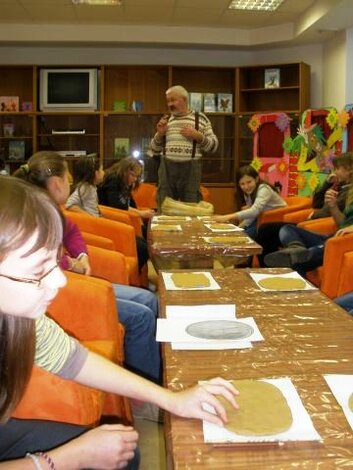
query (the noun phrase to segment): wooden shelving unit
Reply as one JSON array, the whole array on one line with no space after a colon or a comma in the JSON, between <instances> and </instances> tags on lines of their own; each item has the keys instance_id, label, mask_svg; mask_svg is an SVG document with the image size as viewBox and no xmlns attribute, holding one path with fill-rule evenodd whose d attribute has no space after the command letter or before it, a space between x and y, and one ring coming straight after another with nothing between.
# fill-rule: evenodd
<instances>
[{"instance_id":1,"label":"wooden shelving unit","mask_svg":"<svg viewBox=\"0 0 353 470\"><path fill-rule=\"evenodd\" d=\"M205 156L203 162L203 182L215 187L233 184L235 169L251 157L252 145L252 134L246 124L252 114L259 112L283 111L295 117L310 106L309 92L310 88L310 67L303 63L293 63L242 67L218 67L106 65L98 66L100 81L99 95L100 99L99 109L95 112L72 113L68 112L56 113L40 112L38 108L38 77L41 66L0 66L0 96L18 96L20 103L33 102L32 111L0 114L0 156L8 162L8 145L11 140L25 140L25 159L37 150L85 150L89 153L98 153L106 167L114 161L114 138L129 138L130 152L135 150L145 152L147 142L154 132L157 121L166 111L165 90L172 85L181 84L190 92L213 93L230 93L233 97L233 113L208 113L219 142L219 148L215 154ZM279 88L265 88L264 75L267 68L278 68L280 75ZM14 122L14 135L9 137L2 134L5 122ZM53 134L52 130L84 129L85 134ZM115 111L117 101L125 101L125 110ZM132 110L133 101L142 103L142 109L137 112ZM10 161L12 170L22 162Z\"/></svg>"}]
</instances>

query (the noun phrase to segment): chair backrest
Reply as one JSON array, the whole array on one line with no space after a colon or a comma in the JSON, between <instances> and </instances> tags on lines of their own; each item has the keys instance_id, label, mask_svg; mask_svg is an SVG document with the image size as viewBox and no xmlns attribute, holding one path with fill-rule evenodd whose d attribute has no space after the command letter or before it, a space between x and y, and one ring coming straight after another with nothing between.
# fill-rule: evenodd
<instances>
[{"instance_id":1,"label":"chair backrest","mask_svg":"<svg viewBox=\"0 0 353 470\"><path fill-rule=\"evenodd\" d=\"M133 192L132 194L138 208L144 208L157 209L157 201L156 197L157 193L157 189L156 185L149 183L141 183Z\"/></svg>"},{"instance_id":2,"label":"chair backrest","mask_svg":"<svg viewBox=\"0 0 353 470\"><path fill-rule=\"evenodd\" d=\"M312 201L311 197L297 196L289 196L284 198L287 204L287 206L274 209L264 212L258 217L258 226L264 223L275 222L282 222L284 215L292 212L297 211L311 207Z\"/></svg>"}]
</instances>

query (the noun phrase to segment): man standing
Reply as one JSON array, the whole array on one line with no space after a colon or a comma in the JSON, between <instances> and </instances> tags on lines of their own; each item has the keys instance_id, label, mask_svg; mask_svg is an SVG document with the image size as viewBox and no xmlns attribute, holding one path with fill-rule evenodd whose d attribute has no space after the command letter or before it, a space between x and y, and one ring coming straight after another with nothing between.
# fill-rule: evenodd
<instances>
[{"instance_id":1,"label":"man standing","mask_svg":"<svg viewBox=\"0 0 353 470\"><path fill-rule=\"evenodd\" d=\"M151 149L154 154L161 154L161 161L158 173L159 182L157 195L158 207L160 211L163 200L168 196L176 200L187 202L200 202L201 158L204 152L215 152L218 146L218 140L213 131L209 119L202 113L198 113L189 109L188 102L188 91L183 87L178 85L170 88L166 91L166 98L168 107L172 116L163 116L157 124L157 131L151 142Z\"/></svg>"}]
</instances>

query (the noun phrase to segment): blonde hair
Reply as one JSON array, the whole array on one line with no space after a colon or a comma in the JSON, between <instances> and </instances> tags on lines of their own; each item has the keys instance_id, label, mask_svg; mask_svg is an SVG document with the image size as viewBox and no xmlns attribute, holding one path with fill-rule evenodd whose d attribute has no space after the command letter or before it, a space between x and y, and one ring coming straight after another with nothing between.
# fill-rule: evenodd
<instances>
[{"instance_id":1,"label":"blonde hair","mask_svg":"<svg viewBox=\"0 0 353 470\"><path fill-rule=\"evenodd\" d=\"M187 101L188 99L188 92L183 86L179 85L176 85L171 87L166 91L166 95L173 92L180 96L184 97Z\"/></svg>"}]
</instances>

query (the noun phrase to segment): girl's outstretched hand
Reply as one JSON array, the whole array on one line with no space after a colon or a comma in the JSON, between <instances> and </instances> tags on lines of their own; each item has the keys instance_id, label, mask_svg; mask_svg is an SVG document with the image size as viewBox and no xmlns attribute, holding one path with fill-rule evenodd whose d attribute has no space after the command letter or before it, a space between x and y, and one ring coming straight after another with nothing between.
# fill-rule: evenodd
<instances>
[{"instance_id":1,"label":"girl's outstretched hand","mask_svg":"<svg viewBox=\"0 0 353 470\"><path fill-rule=\"evenodd\" d=\"M184 391L172 394L172 402L169 411L174 414L183 417L195 418L208 421L217 425L223 426L228 421L224 407L216 397L216 395L221 395L231 403L235 409L239 408L234 397L239 393L230 382L220 378L213 378L194 387ZM215 410L216 414L204 410L203 405L205 403L212 406Z\"/></svg>"}]
</instances>

